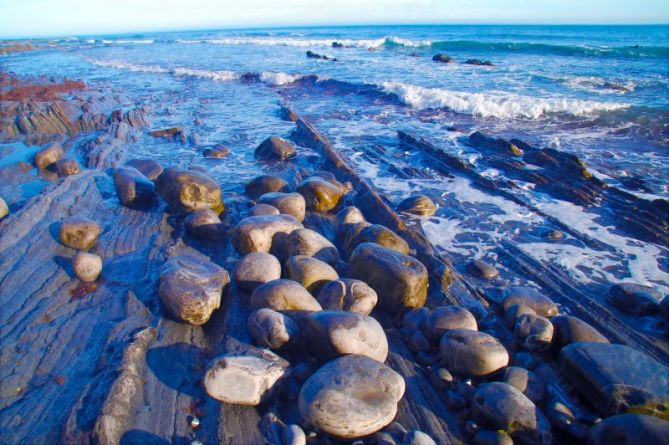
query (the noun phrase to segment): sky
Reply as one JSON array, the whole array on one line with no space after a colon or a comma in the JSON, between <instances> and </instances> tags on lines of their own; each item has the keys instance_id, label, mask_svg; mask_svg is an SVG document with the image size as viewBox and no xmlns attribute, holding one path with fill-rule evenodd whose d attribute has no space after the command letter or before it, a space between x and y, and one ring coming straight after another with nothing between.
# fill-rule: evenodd
<instances>
[{"instance_id":1,"label":"sky","mask_svg":"<svg viewBox=\"0 0 669 445\"><path fill-rule=\"evenodd\" d=\"M320 0L0 0L0 38L36 37L144 32L168 30L184 30L319 25L463 23L553 24L603 23L628 24L669 23L669 0L334 0L330 1Z\"/></svg>"}]
</instances>

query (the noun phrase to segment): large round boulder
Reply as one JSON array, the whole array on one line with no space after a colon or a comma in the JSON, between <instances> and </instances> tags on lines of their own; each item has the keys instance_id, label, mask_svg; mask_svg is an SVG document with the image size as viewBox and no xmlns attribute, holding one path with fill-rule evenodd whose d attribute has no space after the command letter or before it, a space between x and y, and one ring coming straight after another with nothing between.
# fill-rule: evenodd
<instances>
[{"instance_id":1,"label":"large round boulder","mask_svg":"<svg viewBox=\"0 0 669 445\"><path fill-rule=\"evenodd\" d=\"M280 211L276 207L266 204L258 204L254 206L249 210L248 216L253 216L274 215L279 215Z\"/></svg>"},{"instance_id":2,"label":"large round boulder","mask_svg":"<svg viewBox=\"0 0 669 445\"><path fill-rule=\"evenodd\" d=\"M669 445L669 422L656 417L642 414L633 414L632 413L612 416L605 419L594 426L590 430L588 440L588 445L635 445L639 444L654 445Z\"/></svg>"},{"instance_id":3,"label":"large round boulder","mask_svg":"<svg viewBox=\"0 0 669 445\"><path fill-rule=\"evenodd\" d=\"M410 249L408 243L400 236L385 226L377 224L373 224L365 227L351 239L348 239L346 245L350 252L358 245L362 243L375 243L387 248L395 250L405 255L409 253Z\"/></svg>"},{"instance_id":4,"label":"large round boulder","mask_svg":"<svg viewBox=\"0 0 669 445\"><path fill-rule=\"evenodd\" d=\"M79 251L73 258L72 265L75 275L78 279L84 282L92 282L96 280L102 271L102 260L100 256L91 253Z\"/></svg>"},{"instance_id":5,"label":"large round boulder","mask_svg":"<svg viewBox=\"0 0 669 445\"><path fill-rule=\"evenodd\" d=\"M553 339L554 331L553 324L547 318L534 314L524 314L516 319L514 327L514 336L517 342L522 345L525 349L536 351L545 350L549 348Z\"/></svg>"},{"instance_id":6,"label":"large round boulder","mask_svg":"<svg viewBox=\"0 0 669 445\"><path fill-rule=\"evenodd\" d=\"M372 288L363 281L352 279L339 279L328 282L323 286L318 294L317 298L323 309L334 310L342 310L367 315L371 313L378 301L378 295Z\"/></svg>"},{"instance_id":7,"label":"large round boulder","mask_svg":"<svg viewBox=\"0 0 669 445\"><path fill-rule=\"evenodd\" d=\"M143 175L140 171L132 167L125 166L114 169L114 181L118 197L121 204L128 207L137 207L150 206L156 203L158 196L156 192L154 183Z\"/></svg>"},{"instance_id":8,"label":"large round boulder","mask_svg":"<svg viewBox=\"0 0 669 445\"><path fill-rule=\"evenodd\" d=\"M340 258L337 248L327 238L315 231L310 229L303 228L294 230L288 237L287 248L289 256L302 255L313 257L332 265L336 265Z\"/></svg>"},{"instance_id":9,"label":"large round boulder","mask_svg":"<svg viewBox=\"0 0 669 445\"><path fill-rule=\"evenodd\" d=\"M56 162L49 167L61 177L66 176L74 175L80 173L81 168L78 162L74 159L61 159Z\"/></svg>"},{"instance_id":10,"label":"large round boulder","mask_svg":"<svg viewBox=\"0 0 669 445\"><path fill-rule=\"evenodd\" d=\"M351 206L347 206L338 212L336 216L335 223L335 228L337 236L342 239L351 227L358 223L365 222L365 218L361 211L357 207Z\"/></svg>"},{"instance_id":11,"label":"large round boulder","mask_svg":"<svg viewBox=\"0 0 669 445\"><path fill-rule=\"evenodd\" d=\"M161 303L168 313L178 321L194 325L201 325L207 322L215 309L219 308L223 289L229 282L229 275L226 270L208 260L192 255L182 255L171 258L163 267L160 275L159 296Z\"/></svg>"},{"instance_id":12,"label":"large round boulder","mask_svg":"<svg viewBox=\"0 0 669 445\"><path fill-rule=\"evenodd\" d=\"M164 200L173 208L178 211L186 213L201 209L211 209L220 213L223 209L220 186L213 179L202 173L172 168L166 168L156 180L157 191Z\"/></svg>"},{"instance_id":13,"label":"large round boulder","mask_svg":"<svg viewBox=\"0 0 669 445\"><path fill-rule=\"evenodd\" d=\"M274 242L281 243L283 237L284 241L292 231L303 227L301 223L292 216L288 215L264 215L248 217L240 221L234 229L232 235L232 242L239 253L244 254L252 252L262 252L269 253Z\"/></svg>"},{"instance_id":14,"label":"large round boulder","mask_svg":"<svg viewBox=\"0 0 669 445\"><path fill-rule=\"evenodd\" d=\"M454 305L440 306L433 309L425 319L423 325L423 330L426 336L433 339L438 339L447 331L455 329L461 329L478 330L478 326L475 318L471 312L462 307Z\"/></svg>"},{"instance_id":15,"label":"large round boulder","mask_svg":"<svg viewBox=\"0 0 669 445\"><path fill-rule=\"evenodd\" d=\"M264 140L256 149L254 153L256 158L264 160L271 160L284 161L296 156L296 151L293 145L281 137L274 136Z\"/></svg>"},{"instance_id":16,"label":"large round boulder","mask_svg":"<svg viewBox=\"0 0 669 445\"><path fill-rule=\"evenodd\" d=\"M503 345L496 339L487 333L466 329L457 329L448 331L442 336L439 347L441 360L445 367L453 373L468 377L482 377L494 373L507 366L509 362L509 354Z\"/></svg>"},{"instance_id":17,"label":"large round boulder","mask_svg":"<svg viewBox=\"0 0 669 445\"><path fill-rule=\"evenodd\" d=\"M251 308L258 308L266 307L278 311L320 311L322 308L316 299L299 283L293 280L283 279L277 279L264 284L256 288L251 295Z\"/></svg>"},{"instance_id":18,"label":"large round boulder","mask_svg":"<svg viewBox=\"0 0 669 445\"><path fill-rule=\"evenodd\" d=\"M305 201L302 195L298 193L270 192L271 193L266 193L259 197L258 202L276 207L281 214L291 215L301 222L304 220L306 213L306 206Z\"/></svg>"},{"instance_id":19,"label":"large round boulder","mask_svg":"<svg viewBox=\"0 0 669 445\"><path fill-rule=\"evenodd\" d=\"M243 352L232 352L216 358L208 365L203 382L207 394L215 399L225 403L255 406L266 400L277 382L284 376L289 366L287 361L271 351L262 349L253 349Z\"/></svg>"},{"instance_id":20,"label":"large round boulder","mask_svg":"<svg viewBox=\"0 0 669 445\"><path fill-rule=\"evenodd\" d=\"M298 406L301 416L307 423L324 432L343 439L352 439L373 434L392 422L397 412L397 404L404 394L405 386L403 378L389 367L368 357L353 355L346 355L328 362L306 380L299 393Z\"/></svg>"},{"instance_id":21,"label":"large round boulder","mask_svg":"<svg viewBox=\"0 0 669 445\"><path fill-rule=\"evenodd\" d=\"M299 333L299 329L296 323L286 315L268 308L261 308L252 312L247 319L247 329L257 345L273 349L279 349L297 337Z\"/></svg>"},{"instance_id":22,"label":"large round boulder","mask_svg":"<svg viewBox=\"0 0 669 445\"><path fill-rule=\"evenodd\" d=\"M592 326L584 321L576 317L565 315L560 315L550 318L555 330L554 334L553 344L558 350L570 343L582 341L593 342L609 343L608 339Z\"/></svg>"},{"instance_id":23,"label":"large round boulder","mask_svg":"<svg viewBox=\"0 0 669 445\"><path fill-rule=\"evenodd\" d=\"M362 243L355 248L351 256L349 268L351 277L364 281L376 291L379 297L379 305L391 311L407 308L417 308L423 306L427 297L428 275L427 270L421 262L412 257L403 254L394 250L385 248L375 243Z\"/></svg>"},{"instance_id":24,"label":"large round boulder","mask_svg":"<svg viewBox=\"0 0 669 445\"><path fill-rule=\"evenodd\" d=\"M324 360L330 359L340 355L355 354L367 356L383 363L388 355L388 342L384 330L377 320L372 317L355 313L340 311L326 311L312 312L303 321L304 338L308 340L308 347L315 355Z\"/></svg>"},{"instance_id":25,"label":"large round boulder","mask_svg":"<svg viewBox=\"0 0 669 445\"><path fill-rule=\"evenodd\" d=\"M281 265L278 259L274 256L268 253L260 252L252 252L243 256L238 262L233 273L233 277L235 282L240 288L251 291L255 290L259 286L281 277Z\"/></svg>"},{"instance_id":26,"label":"large round boulder","mask_svg":"<svg viewBox=\"0 0 669 445\"><path fill-rule=\"evenodd\" d=\"M309 291L313 294L317 294L324 284L330 281L338 279L339 277L335 269L328 264L316 258L303 255L297 255L288 259L285 265L285 274L287 278L297 281Z\"/></svg>"},{"instance_id":27,"label":"large round boulder","mask_svg":"<svg viewBox=\"0 0 669 445\"><path fill-rule=\"evenodd\" d=\"M301 182L298 188L299 193L303 195L308 209L320 212L326 212L336 207L343 194L342 190L338 187L325 179L318 177L310 177Z\"/></svg>"},{"instance_id":28,"label":"large round boulder","mask_svg":"<svg viewBox=\"0 0 669 445\"><path fill-rule=\"evenodd\" d=\"M248 196L255 199L267 193L276 192L284 192L288 185L287 182L278 177L269 175L262 175L253 179L245 185L245 190Z\"/></svg>"},{"instance_id":29,"label":"large round boulder","mask_svg":"<svg viewBox=\"0 0 669 445\"><path fill-rule=\"evenodd\" d=\"M222 223L218 214L214 211L210 209L201 209L190 213L184 220L186 231L190 234L197 237L205 239L221 239L226 233L226 225Z\"/></svg>"},{"instance_id":30,"label":"large round boulder","mask_svg":"<svg viewBox=\"0 0 669 445\"><path fill-rule=\"evenodd\" d=\"M608 299L611 304L617 308L628 313L639 316L654 315L658 313L659 309L659 298L653 295L653 288L631 283L614 284L609 290Z\"/></svg>"},{"instance_id":31,"label":"large round boulder","mask_svg":"<svg viewBox=\"0 0 669 445\"><path fill-rule=\"evenodd\" d=\"M51 142L42 149L35 154L34 160L36 167L40 169L44 169L62 159L64 155L64 151L61 145L55 142Z\"/></svg>"},{"instance_id":32,"label":"large round boulder","mask_svg":"<svg viewBox=\"0 0 669 445\"><path fill-rule=\"evenodd\" d=\"M504 293L503 307L505 311L511 306L516 305L522 305L531 308L537 314L544 317L552 317L558 314L558 306L550 299L537 291L536 289L528 287L509 287Z\"/></svg>"},{"instance_id":33,"label":"large round boulder","mask_svg":"<svg viewBox=\"0 0 669 445\"><path fill-rule=\"evenodd\" d=\"M127 166L132 167L136 169L149 179L153 181L163 172L162 166L155 161L151 159L134 159L127 162L126 163Z\"/></svg>"},{"instance_id":34,"label":"large round boulder","mask_svg":"<svg viewBox=\"0 0 669 445\"><path fill-rule=\"evenodd\" d=\"M504 431L514 439L514 443L527 444L540 444L547 445L552 443L552 436L548 420L532 401L515 388L503 382L493 382L480 385L474 394L471 403L471 412L474 420L485 428Z\"/></svg>"},{"instance_id":35,"label":"large round boulder","mask_svg":"<svg viewBox=\"0 0 669 445\"><path fill-rule=\"evenodd\" d=\"M79 250L87 250L93 246L97 241L100 231L100 227L96 222L84 217L78 216L72 216L60 222L59 235L60 242L66 246Z\"/></svg>"}]
</instances>

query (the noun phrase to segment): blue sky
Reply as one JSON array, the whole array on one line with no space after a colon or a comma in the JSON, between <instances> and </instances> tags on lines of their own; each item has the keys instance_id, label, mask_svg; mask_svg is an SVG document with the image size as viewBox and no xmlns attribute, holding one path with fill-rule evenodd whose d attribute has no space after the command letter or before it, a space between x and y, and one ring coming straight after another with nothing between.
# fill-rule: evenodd
<instances>
[{"instance_id":1,"label":"blue sky","mask_svg":"<svg viewBox=\"0 0 669 445\"><path fill-rule=\"evenodd\" d=\"M416 23L537 23L543 24L606 23L669 23L669 0L419 0L190 0L0 0L0 37L35 37L190 29L237 28L248 27L339 24Z\"/></svg>"}]
</instances>

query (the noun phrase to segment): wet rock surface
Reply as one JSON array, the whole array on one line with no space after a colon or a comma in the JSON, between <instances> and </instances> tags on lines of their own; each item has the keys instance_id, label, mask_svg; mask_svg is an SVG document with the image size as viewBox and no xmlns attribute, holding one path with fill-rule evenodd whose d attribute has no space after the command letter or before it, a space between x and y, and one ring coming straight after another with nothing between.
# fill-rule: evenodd
<instances>
[{"instance_id":1,"label":"wet rock surface","mask_svg":"<svg viewBox=\"0 0 669 445\"><path fill-rule=\"evenodd\" d=\"M327 433L340 438L354 438L369 435L381 429L392 421L396 414L398 402L404 394L405 384L401 376L385 365L367 357L352 355L348 355L330 361L309 377L300 390L298 402L299 410L306 422Z\"/></svg>"},{"instance_id":2,"label":"wet rock surface","mask_svg":"<svg viewBox=\"0 0 669 445\"><path fill-rule=\"evenodd\" d=\"M320 212L325 212L331 210L336 207L343 194L342 190L330 182L319 177L312 177L304 180L298 188L299 193L304 196L308 209Z\"/></svg>"},{"instance_id":3,"label":"wet rock surface","mask_svg":"<svg viewBox=\"0 0 669 445\"><path fill-rule=\"evenodd\" d=\"M437 210L435 203L428 197L424 195L417 195L405 199L398 204L397 209L399 212L403 212L418 216L432 216Z\"/></svg>"}]
</instances>

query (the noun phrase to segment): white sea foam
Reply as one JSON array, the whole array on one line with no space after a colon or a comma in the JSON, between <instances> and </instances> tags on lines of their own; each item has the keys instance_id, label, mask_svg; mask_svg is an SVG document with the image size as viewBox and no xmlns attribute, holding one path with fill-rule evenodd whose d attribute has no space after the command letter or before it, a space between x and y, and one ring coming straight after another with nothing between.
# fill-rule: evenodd
<instances>
[{"instance_id":1,"label":"white sea foam","mask_svg":"<svg viewBox=\"0 0 669 445\"><path fill-rule=\"evenodd\" d=\"M284 85L292 83L300 79L303 76L296 74L290 74L282 72L261 72L260 77L261 81L271 85Z\"/></svg>"},{"instance_id":2,"label":"white sea foam","mask_svg":"<svg viewBox=\"0 0 669 445\"><path fill-rule=\"evenodd\" d=\"M462 92L439 88L428 88L397 82L383 82L380 87L386 92L395 94L406 104L418 109L441 108L448 108L456 112L486 117L511 118L523 118L536 119L546 114L553 113L564 113L574 115L588 115L603 111L609 111L628 107L628 104L559 98L539 98L499 92L473 93Z\"/></svg>"},{"instance_id":3,"label":"white sea foam","mask_svg":"<svg viewBox=\"0 0 669 445\"><path fill-rule=\"evenodd\" d=\"M122 61L118 60L97 60L89 59L90 62L98 66L136 72L161 73L168 73L171 71L169 69L156 65L150 65L136 64Z\"/></svg>"},{"instance_id":4,"label":"white sea foam","mask_svg":"<svg viewBox=\"0 0 669 445\"><path fill-rule=\"evenodd\" d=\"M223 70L207 70L195 69L179 67L175 67L168 71L179 77L184 77L188 76L193 77L210 79L218 81L228 81L240 79L240 74L233 71Z\"/></svg>"},{"instance_id":5,"label":"white sea foam","mask_svg":"<svg viewBox=\"0 0 669 445\"><path fill-rule=\"evenodd\" d=\"M104 44L143 44L141 45L148 44L153 44L155 40L147 39L120 39L116 40L104 39L100 41Z\"/></svg>"},{"instance_id":6,"label":"white sea foam","mask_svg":"<svg viewBox=\"0 0 669 445\"><path fill-rule=\"evenodd\" d=\"M177 39L176 42L183 44L199 44L203 43L225 45L241 45L250 44L254 45L277 46L310 47L331 47L333 42L337 42L342 44L346 47L365 48L377 48L387 44L393 44L401 46L412 47L429 46L432 42L428 40L417 41L393 36L388 36L375 39L339 39L335 37L330 38L312 39L308 39L292 37L230 37L211 39L198 39L194 40L184 39Z\"/></svg>"},{"instance_id":7,"label":"white sea foam","mask_svg":"<svg viewBox=\"0 0 669 445\"><path fill-rule=\"evenodd\" d=\"M594 76L575 76L563 80L563 83L570 88L583 91L592 92L599 94L616 94L621 95L626 94L632 91L636 88L636 84L632 81L620 81L622 82L609 81L605 78Z\"/></svg>"}]
</instances>

